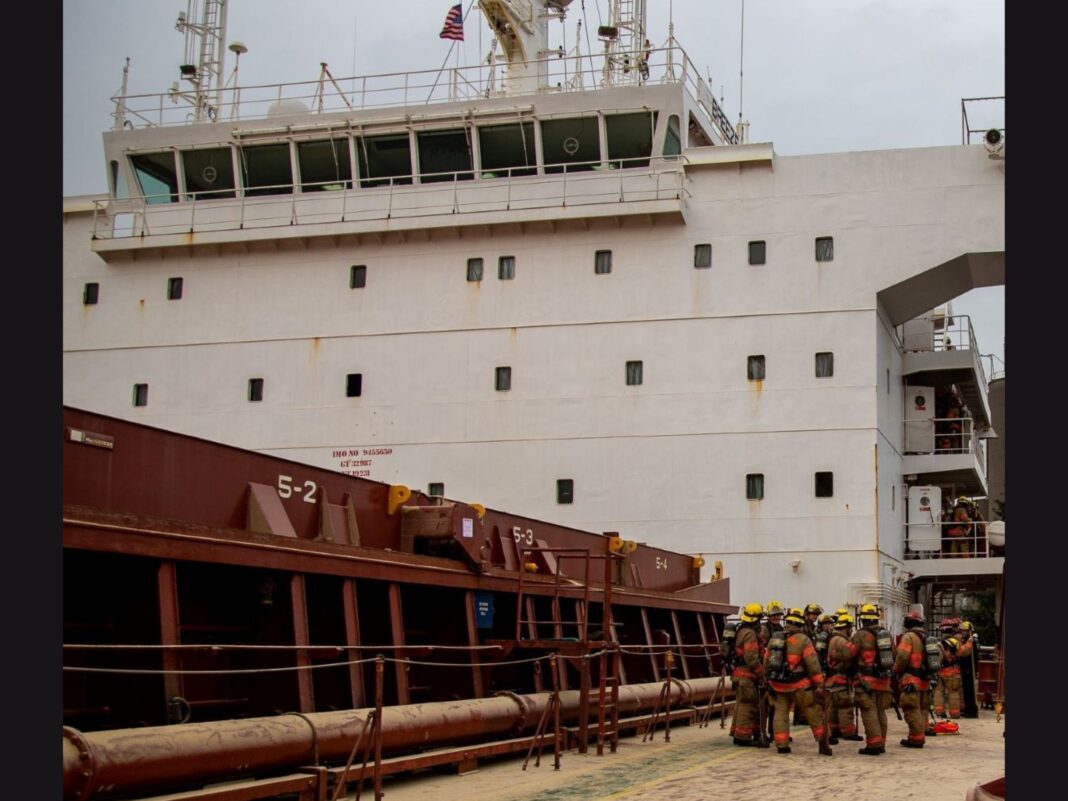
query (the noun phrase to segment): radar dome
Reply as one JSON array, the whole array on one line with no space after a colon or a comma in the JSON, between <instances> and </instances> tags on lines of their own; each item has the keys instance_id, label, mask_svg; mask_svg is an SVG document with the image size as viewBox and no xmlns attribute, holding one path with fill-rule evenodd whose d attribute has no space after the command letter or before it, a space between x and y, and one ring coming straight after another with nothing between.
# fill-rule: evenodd
<instances>
[{"instance_id":1,"label":"radar dome","mask_svg":"<svg viewBox=\"0 0 1068 801\"><path fill-rule=\"evenodd\" d=\"M282 117L307 114L309 110L307 106L299 100L293 99L282 99L272 103L268 109L267 114L268 117Z\"/></svg>"}]
</instances>

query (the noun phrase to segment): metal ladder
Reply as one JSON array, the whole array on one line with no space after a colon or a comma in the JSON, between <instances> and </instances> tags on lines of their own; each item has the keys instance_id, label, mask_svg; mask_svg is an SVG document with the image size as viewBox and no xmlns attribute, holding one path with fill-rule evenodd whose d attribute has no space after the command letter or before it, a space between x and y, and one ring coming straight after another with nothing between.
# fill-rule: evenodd
<instances>
[{"instance_id":1,"label":"metal ladder","mask_svg":"<svg viewBox=\"0 0 1068 801\"><path fill-rule=\"evenodd\" d=\"M600 653L599 674L598 726L597 733L597 755L601 757L604 753L604 745L607 740L611 753L616 752L618 744L618 694L620 682L620 653L618 643L613 643Z\"/></svg>"}]
</instances>

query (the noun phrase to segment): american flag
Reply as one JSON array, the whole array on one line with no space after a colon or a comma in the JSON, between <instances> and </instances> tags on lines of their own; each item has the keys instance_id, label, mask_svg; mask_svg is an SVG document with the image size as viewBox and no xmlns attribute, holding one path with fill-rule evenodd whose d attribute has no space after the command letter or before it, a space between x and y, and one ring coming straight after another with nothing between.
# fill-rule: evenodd
<instances>
[{"instance_id":1,"label":"american flag","mask_svg":"<svg viewBox=\"0 0 1068 801\"><path fill-rule=\"evenodd\" d=\"M448 39L464 41L462 10L461 4L457 4L450 9L446 17L444 25L439 37L444 39Z\"/></svg>"}]
</instances>

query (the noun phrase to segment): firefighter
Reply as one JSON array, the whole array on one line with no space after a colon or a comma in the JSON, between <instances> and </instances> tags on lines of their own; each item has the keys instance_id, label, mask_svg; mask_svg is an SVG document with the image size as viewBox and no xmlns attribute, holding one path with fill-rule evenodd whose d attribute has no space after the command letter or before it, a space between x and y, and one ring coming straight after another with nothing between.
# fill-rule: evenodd
<instances>
[{"instance_id":1,"label":"firefighter","mask_svg":"<svg viewBox=\"0 0 1068 801\"><path fill-rule=\"evenodd\" d=\"M955 618L947 618L942 621L939 627L943 650L942 665L938 673L939 677L934 700L934 709L937 716L943 717L948 713L949 718L958 719L961 715L961 674L960 661L965 658L970 659L972 652L972 643L970 639L963 643L958 637L958 628L959 620Z\"/></svg>"},{"instance_id":2,"label":"firefighter","mask_svg":"<svg viewBox=\"0 0 1068 801\"><path fill-rule=\"evenodd\" d=\"M922 748L925 743L925 733L928 727L927 715L930 704L931 676L925 638L923 634L925 621L919 611L912 611L903 620L905 631L898 643L893 671L898 677L900 692L900 706L909 730L908 738L900 740L900 745L911 748Z\"/></svg>"},{"instance_id":3,"label":"firefighter","mask_svg":"<svg viewBox=\"0 0 1068 801\"><path fill-rule=\"evenodd\" d=\"M836 739L834 733L837 728L837 739L859 741L863 739L858 733L854 713L853 677L856 667L857 646L851 641L853 618L847 613L843 613L836 619L827 647L827 678L826 685L831 697L833 711L831 744L835 744Z\"/></svg>"},{"instance_id":4,"label":"firefighter","mask_svg":"<svg viewBox=\"0 0 1068 801\"><path fill-rule=\"evenodd\" d=\"M962 642L970 642L970 655L960 660L962 687L962 718L979 718L978 689L978 663L979 657L978 638L974 630L974 626L968 621L964 620L960 623L958 639Z\"/></svg>"},{"instance_id":5,"label":"firefighter","mask_svg":"<svg viewBox=\"0 0 1068 801\"><path fill-rule=\"evenodd\" d=\"M785 618L784 631L773 634L763 660L768 682L774 694L774 738L779 754L791 753L789 712L791 701L803 709L821 754L829 756L833 753L825 738L822 704L825 696L824 679L813 643L804 632L804 615L800 609L790 609Z\"/></svg>"},{"instance_id":6,"label":"firefighter","mask_svg":"<svg viewBox=\"0 0 1068 801\"><path fill-rule=\"evenodd\" d=\"M750 603L743 608L739 616L740 622L736 629L734 663L731 678L735 694L735 706L732 729L733 743L740 746L768 747L767 741L762 739L759 727L759 714L758 705L760 701L759 685L763 683L765 671L762 662L762 648L759 642L758 629L763 609L759 603Z\"/></svg>"},{"instance_id":7,"label":"firefighter","mask_svg":"<svg viewBox=\"0 0 1068 801\"><path fill-rule=\"evenodd\" d=\"M864 727L865 747L859 749L859 753L873 756L885 753L885 744L888 725L886 711L891 705L891 694L890 679L893 662L893 642L889 632L880 626L878 608L873 604L863 604L858 613L858 621L861 626L852 637L852 642L857 648L857 674L854 689L856 706L859 708Z\"/></svg>"},{"instance_id":8,"label":"firefighter","mask_svg":"<svg viewBox=\"0 0 1068 801\"><path fill-rule=\"evenodd\" d=\"M815 643L819 630L819 619L823 612L822 607L816 603L810 603L804 608L805 625L804 627L806 635Z\"/></svg>"},{"instance_id":9,"label":"firefighter","mask_svg":"<svg viewBox=\"0 0 1068 801\"><path fill-rule=\"evenodd\" d=\"M767 603L765 620L760 627L760 645L763 653L771 636L774 632L783 630L782 620L784 613L784 608L778 600L773 599ZM774 708L770 694L765 694L766 709L765 714L766 732L769 742L773 737L773 720Z\"/></svg>"}]
</instances>

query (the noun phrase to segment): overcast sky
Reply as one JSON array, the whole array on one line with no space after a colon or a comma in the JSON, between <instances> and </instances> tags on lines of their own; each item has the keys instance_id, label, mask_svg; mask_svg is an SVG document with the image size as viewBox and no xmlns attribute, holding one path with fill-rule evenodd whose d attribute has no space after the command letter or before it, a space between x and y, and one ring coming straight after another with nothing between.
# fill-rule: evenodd
<instances>
[{"instance_id":1,"label":"overcast sky","mask_svg":"<svg viewBox=\"0 0 1068 801\"><path fill-rule=\"evenodd\" d=\"M782 155L961 144L961 98L1004 95L1004 0L744 0L744 117L751 123L749 141L771 141ZM227 42L240 39L250 49L240 60L241 85L317 80L321 61L337 77L441 68L451 43L437 37L452 0L229 0ZM130 56L129 94L163 93L178 77L185 39L173 26L186 0L64 0L64 147L63 194L104 193L106 186L101 134L112 124L110 98L119 91L125 57ZM732 122L738 120L742 0L648 0L649 39L659 47L667 38L670 6L678 41L710 81ZM975 290L953 304L956 311L973 315L981 352L1004 356L1003 288ZM574 47L576 23L585 14L584 30L595 47L597 26L608 21L608 0L573 0L565 24L550 23L550 46ZM478 63L488 52L491 36L476 8L465 21L465 39L448 59L449 65ZM1005 127L1003 103L969 104L969 128ZM233 69L232 54L227 53L226 75ZM465 13L472 0L462 0Z\"/></svg>"}]
</instances>

